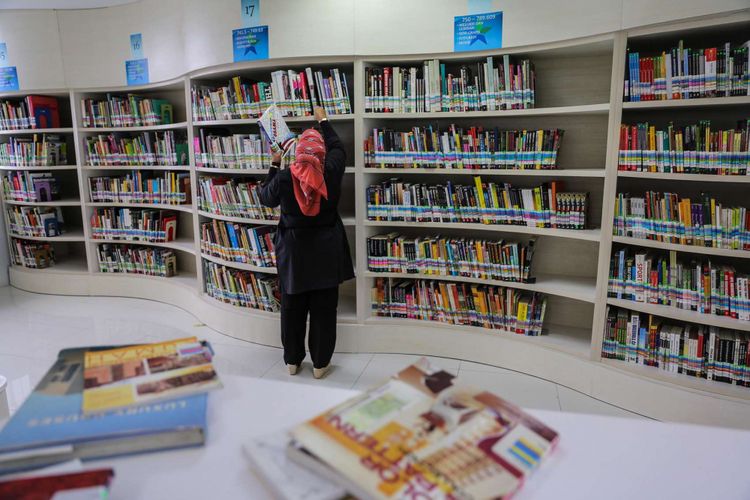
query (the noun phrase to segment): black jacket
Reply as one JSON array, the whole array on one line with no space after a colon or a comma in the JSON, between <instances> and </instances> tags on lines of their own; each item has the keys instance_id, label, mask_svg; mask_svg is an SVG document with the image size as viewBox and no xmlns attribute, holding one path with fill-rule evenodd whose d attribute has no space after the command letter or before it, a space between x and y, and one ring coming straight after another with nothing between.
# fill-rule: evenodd
<instances>
[{"instance_id":1,"label":"black jacket","mask_svg":"<svg viewBox=\"0 0 750 500\"><path fill-rule=\"evenodd\" d=\"M354 277L354 271L345 230L337 209L341 194L341 185L345 170L346 154L340 139L328 121L322 121L321 130L325 141L326 153L324 177L329 199L321 199L320 211L318 215L310 217L302 214L294 195L290 170L271 168L267 177L260 190L260 200L266 207L281 207L281 216L274 242L281 288L284 293L293 294L333 287Z\"/></svg>"}]
</instances>

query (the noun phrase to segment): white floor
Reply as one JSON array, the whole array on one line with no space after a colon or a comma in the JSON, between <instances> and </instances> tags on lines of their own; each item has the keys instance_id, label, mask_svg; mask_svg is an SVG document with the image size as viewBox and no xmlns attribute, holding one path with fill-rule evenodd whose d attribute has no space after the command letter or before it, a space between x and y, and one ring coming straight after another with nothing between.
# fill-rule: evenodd
<instances>
[{"instance_id":1,"label":"white floor","mask_svg":"<svg viewBox=\"0 0 750 500\"><path fill-rule=\"evenodd\" d=\"M154 341L193 335L210 341L216 353L215 363L220 374L239 375L360 389L375 384L418 357L398 354L335 354L333 360L334 370L323 380L313 380L309 361L304 365L302 373L290 378L281 359L280 349L250 343L225 336L205 326L187 312L169 305L137 299L74 297L34 294L7 287L0 287L0 373L10 381L11 395L22 393L35 385L63 348L98 344L109 345ZM436 362L468 383L482 386L523 407L639 418L644 417L604 403L562 386L517 372L475 363L436 357ZM11 399L11 406L19 403Z\"/></svg>"}]
</instances>

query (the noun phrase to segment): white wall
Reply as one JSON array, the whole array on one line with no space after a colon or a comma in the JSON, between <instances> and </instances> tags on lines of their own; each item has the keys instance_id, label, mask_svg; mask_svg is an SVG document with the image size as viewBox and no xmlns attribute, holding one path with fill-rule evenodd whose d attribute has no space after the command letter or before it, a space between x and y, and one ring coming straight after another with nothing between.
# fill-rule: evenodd
<instances>
[{"instance_id":1,"label":"white wall","mask_svg":"<svg viewBox=\"0 0 750 500\"><path fill-rule=\"evenodd\" d=\"M194 69L231 62L231 30L240 27L240 0L142 0L136 3L100 9L52 11L0 11L0 41L7 41L11 60L18 68L21 88L86 87L125 85L124 61L129 58L129 34L137 32L143 33L144 55L149 58L150 81L167 80ZM270 55L274 58L304 56L359 54L363 55L452 51L452 17L467 13L467 0L262 0L260 22L270 26ZM493 0L493 8L504 12L503 44L507 47L574 38L656 23L750 8L750 0L572 0L561 2L545 0Z\"/></svg>"}]
</instances>

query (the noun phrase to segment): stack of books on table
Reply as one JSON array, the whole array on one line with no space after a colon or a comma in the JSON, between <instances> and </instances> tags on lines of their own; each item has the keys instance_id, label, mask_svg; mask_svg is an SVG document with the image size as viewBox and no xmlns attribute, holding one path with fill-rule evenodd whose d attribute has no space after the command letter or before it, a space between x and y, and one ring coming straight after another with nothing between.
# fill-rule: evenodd
<instances>
[{"instance_id":1,"label":"stack of books on table","mask_svg":"<svg viewBox=\"0 0 750 500\"><path fill-rule=\"evenodd\" d=\"M207 391L221 387L221 383L212 364L213 352L209 344L194 337L189 337L160 343L114 347L86 347L66 349L59 353L58 358L27 399L0 432L0 474L42 467L74 459L93 459L144 452L200 445L204 444L206 427Z\"/></svg>"},{"instance_id":2,"label":"stack of books on table","mask_svg":"<svg viewBox=\"0 0 750 500\"><path fill-rule=\"evenodd\" d=\"M405 498L468 499L510 498L555 446L559 438L556 432L510 403L489 392L456 384L454 376L423 359L401 371L383 384L351 399L291 429L253 439L244 444L244 450L255 472L277 499L343 499L348 493L360 499L401 499Z\"/></svg>"}]
</instances>

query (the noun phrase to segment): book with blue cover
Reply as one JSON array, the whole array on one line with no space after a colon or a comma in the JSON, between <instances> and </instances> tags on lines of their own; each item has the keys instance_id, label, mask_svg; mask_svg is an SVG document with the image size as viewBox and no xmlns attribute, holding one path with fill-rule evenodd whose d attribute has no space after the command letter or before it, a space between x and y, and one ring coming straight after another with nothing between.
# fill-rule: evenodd
<instances>
[{"instance_id":1,"label":"book with blue cover","mask_svg":"<svg viewBox=\"0 0 750 500\"><path fill-rule=\"evenodd\" d=\"M20 470L44 466L76 458L89 459L199 445L205 442L207 395L203 394L121 409L100 414L86 415L82 412L82 394L84 386L84 358L87 351L112 348L111 347L66 349L60 352L56 361L25 402L0 432L0 474Z\"/></svg>"}]
</instances>

